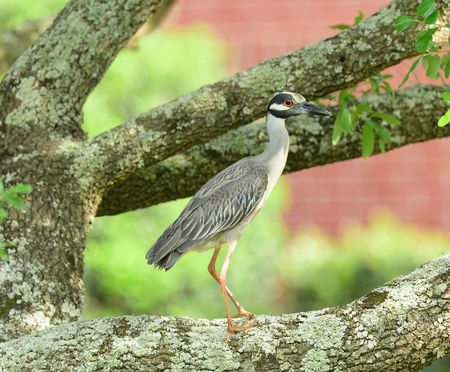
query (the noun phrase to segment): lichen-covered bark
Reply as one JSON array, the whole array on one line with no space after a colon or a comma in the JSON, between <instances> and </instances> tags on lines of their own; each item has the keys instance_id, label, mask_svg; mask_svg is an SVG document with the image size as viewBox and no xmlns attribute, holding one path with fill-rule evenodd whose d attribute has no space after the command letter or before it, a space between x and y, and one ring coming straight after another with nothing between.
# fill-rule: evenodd
<instances>
[{"instance_id":1,"label":"lichen-covered bark","mask_svg":"<svg viewBox=\"0 0 450 372\"><path fill-rule=\"evenodd\" d=\"M214 84L206 86L196 91L136 117L86 143L86 148L96 146L96 156L102 158L95 169L91 167L96 187L112 187L117 180L124 180L140 169L157 163L175 154L216 137L230 130L251 122L264 115L268 100L274 93L285 90L299 92L309 100L314 99L353 85L386 68L418 54L414 47L417 26L398 34L395 29L394 20L399 14L413 14L417 9L417 2L393 0L389 5L370 17L366 21L335 36L300 50L267 60L248 70L240 72ZM444 0L439 3L439 8L446 14L450 0ZM78 155L83 163L83 148Z\"/></svg>"},{"instance_id":2,"label":"lichen-covered bark","mask_svg":"<svg viewBox=\"0 0 450 372\"><path fill-rule=\"evenodd\" d=\"M19 59L0 84L0 175L6 187L22 183L33 185L33 192L27 196L27 210L22 212L11 209L9 218L4 219L0 228L0 241L12 244L7 250L8 259L0 261L0 342L55 325L80 319L83 300L83 251L86 245L86 236L90 229L101 195L92 190L80 188L76 162L62 150L81 143L88 137L81 131L82 117L81 106L89 93L96 85L122 46L146 20L152 14L159 14L173 0L113 0L107 1L71 0L53 23Z\"/></svg>"},{"instance_id":3,"label":"lichen-covered bark","mask_svg":"<svg viewBox=\"0 0 450 372\"><path fill-rule=\"evenodd\" d=\"M37 39L40 34L50 26L56 16L48 16L43 18L28 21L14 26L8 29L0 30L0 75L5 74L8 70L24 51L29 47L31 43ZM127 43L125 47L133 48L137 47L137 40L141 37L145 36L158 26L169 7L173 4L174 0L166 0L158 10Z\"/></svg>"},{"instance_id":4,"label":"lichen-covered bark","mask_svg":"<svg viewBox=\"0 0 450 372\"><path fill-rule=\"evenodd\" d=\"M303 371L310 372L345 371L349 372L390 371L419 371L449 352L450 344L449 332L450 322L450 255L437 259L375 290L362 298L343 306L313 312L276 316L257 316L258 323L250 330L232 335L229 343L224 343L226 332L226 319L209 320L153 316L131 316L99 319L62 325L0 345L0 370L93 371L126 370L169 371Z\"/></svg>"},{"instance_id":5,"label":"lichen-covered bark","mask_svg":"<svg viewBox=\"0 0 450 372\"><path fill-rule=\"evenodd\" d=\"M155 165L141 170L125 180L118 182L104 194L97 215L113 215L193 195L206 181L223 169L244 157L261 153L267 144L268 139L264 121L233 130L211 141L194 147L184 153L176 155ZM450 136L450 127L439 128L436 123L449 106L440 97L442 93L450 90L447 86L416 85L405 89L397 91L394 98L390 94L374 95L359 100L360 103L367 103L376 111L392 115L401 121L401 126L392 126L385 123L391 132L392 142L386 145L387 151L412 143ZM289 173L304 169L354 158L361 156L361 127L351 135L343 137L337 146L333 146L331 140L334 122L333 118L321 116L310 117L301 116L288 119L287 128L290 134L290 150L286 167L284 172ZM337 107L329 109L335 116L338 111ZM375 153L379 152L376 142Z\"/></svg>"}]
</instances>

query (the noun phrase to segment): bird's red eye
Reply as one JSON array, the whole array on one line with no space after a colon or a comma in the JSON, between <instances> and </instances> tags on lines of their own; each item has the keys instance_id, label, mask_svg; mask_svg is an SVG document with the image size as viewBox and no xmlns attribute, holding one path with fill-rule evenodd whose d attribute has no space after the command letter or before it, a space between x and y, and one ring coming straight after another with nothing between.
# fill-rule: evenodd
<instances>
[{"instance_id":1,"label":"bird's red eye","mask_svg":"<svg viewBox=\"0 0 450 372\"><path fill-rule=\"evenodd\" d=\"M285 100L284 102L287 107L291 107L293 104L293 102L289 99Z\"/></svg>"}]
</instances>

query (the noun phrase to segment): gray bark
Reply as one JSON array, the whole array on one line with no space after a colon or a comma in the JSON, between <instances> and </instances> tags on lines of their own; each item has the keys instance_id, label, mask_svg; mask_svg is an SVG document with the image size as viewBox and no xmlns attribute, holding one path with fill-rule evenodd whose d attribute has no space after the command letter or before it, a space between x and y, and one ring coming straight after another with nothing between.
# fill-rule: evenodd
<instances>
[{"instance_id":1,"label":"gray bark","mask_svg":"<svg viewBox=\"0 0 450 372\"><path fill-rule=\"evenodd\" d=\"M104 371L117 370L170 371L299 371L316 372L339 371L357 372L380 371L419 371L449 352L450 300L450 256L446 255L433 261L404 276L399 277L350 304L313 312L276 316L257 315L258 323L248 331L232 335L229 343L223 343L226 336L226 321L153 316L129 316L91 320L56 326L45 331L0 344L0 370L19 371Z\"/></svg>"},{"instance_id":2,"label":"gray bark","mask_svg":"<svg viewBox=\"0 0 450 372\"><path fill-rule=\"evenodd\" d=\"M439 259L347 306L299 316L259 317L259 326L243 334L235 335L229 345L223 344L224 322L166 318L130 317L63 324L79 320L83 294L83 252L90 227L101 201L101 214L113 214L192 194L197 185L218 170L243 156L261 152L267 139L260 126L247 127L225 134L262 116L268 99L274 92L284 90L298 91L311 99L351 86L376 72L414 55L414 28L397 35L392 22L398 14L414 14L417 2L395 0L363 23L316 45L273 59L141 115L91 140L81 131L83 103L122 47L150 16L160 20L172 0L71 0L51 25L16 62L0 84L0 174L7 187L20 183L31 184L34 189L27 197L27 212L10 211L10 216L1 223L0 240L16 244L7 249L8 259L0 261L0 367L49 370L74 369L80 364L86 371L113 368L144 369L259 370L301 368L308 370L417 370L449 352L446 340L440 347L435 341L444 335L447 318L447 257ZM448 129L438 129L435 123L445 109L438 97L444 88L416 87L399 92L394 100L385 95L368 98L378 111L391 112L402 120L402 127L392 129L394 136L389 149L424 140L448 135ZM292 138L289 171L359 156L359 132L347 137L336 149L330 146L330 122L309 120L290 124ZM450 0L437 4L447 23ZM128 195L139 190L145 184L142 201ZM192 179L195 170L202 170L199 182ZM184 183L177 181L182 171L187 173ZM157 197L149 195L153 184Z\"/></svg>"}]
</instances>

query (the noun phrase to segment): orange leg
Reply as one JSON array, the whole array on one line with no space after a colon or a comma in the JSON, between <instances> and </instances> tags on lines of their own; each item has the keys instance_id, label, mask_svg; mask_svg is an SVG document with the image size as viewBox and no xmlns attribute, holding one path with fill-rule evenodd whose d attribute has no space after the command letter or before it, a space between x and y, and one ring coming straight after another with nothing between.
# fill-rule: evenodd
<instances>
[{"instance_id":1,"label":"orange leg","mask_svg":"<svg viewBox=\"0 0 450 372\"><path fill-rule=\"evenodd\" d=\"M239 313L231 318L236 318L244 316L250 318L254 316L254 314L249 312L244 309L234 297L230 290L226 287L225 286L227 294L234 304L238 311L238 312ZM221 247L215 249L214 253L210 262L208 266L208 270L212 277L220 284L219 281L219 277L216 271L215 267L217 258L221 249ZM248 318L246 322L244 325L248 322Z\"/></svg>"},{"instance_id":2,"label":"orange leg","mask_svg":"<svg viewBox=\"0 0 450 372\"><path fill-rule=\"evenodd\" d=\"M208 265L208 269L210 273L218 282L222 289L227 317L228 325L228 329L227 336L225 342L228 342L231 334L236 331L244 331L254 326L257 321L254 321L251 325L246 325L253 314L246 311L234 298L231 293L228 289L225 284L226 280L226 274L232 254L237 243L237 241L232 241L234 242L229 242L227 254L223 265L219 275L217 276L215 269L215 263L220 250L220 247L216 249L211 260L210 264ZM248 318L242 326L235 326L232 322L232 318L230 312L228 301L228 295L240 313L236 316L247 316Z\"/></svg>"}]
</instances>

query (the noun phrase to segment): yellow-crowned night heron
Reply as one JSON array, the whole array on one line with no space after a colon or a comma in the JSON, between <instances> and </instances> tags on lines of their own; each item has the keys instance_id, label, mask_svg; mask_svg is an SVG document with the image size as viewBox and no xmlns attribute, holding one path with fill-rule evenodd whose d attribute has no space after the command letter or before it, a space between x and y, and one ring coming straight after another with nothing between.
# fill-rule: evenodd
<instances>
[{"instance_id":1,"label":"yellow-crowned night heron","mask_svg":"<svg viewBox=\"0 0 450 372\"><path fill-rule=\"evenodd\" d=\"M236 300L226 286L226 274L230 259L238 241L246 228L261 210L285 166L289 147L289 136L285 126L285 118L302 114L331 115L328 111L305 101L302 95L296 93L282 92L272 98L267 107L266 125L270 141L266 149L261 155L244 158L222 171L212 178L196 193L176 220L170 225L147 253L146 259L157 268L168 270L185 254L192 251L203 251L216 249L208 266L208 271L220 285L223 293L228 323L227 343L232 332L250 329L256 322L246 325L253 315L245 310ZM233 324L229 308L227 296L231 299L239 312L235 317L246 316L247 320L241 327ZM221 271L217 274L215 265L221 246L228 242L227 253Z\"/></svg>"}]
</instances>

